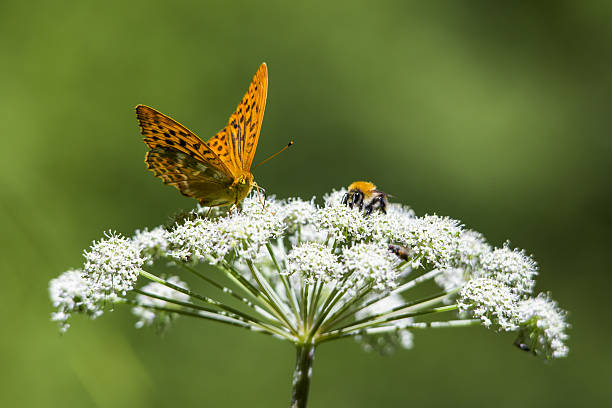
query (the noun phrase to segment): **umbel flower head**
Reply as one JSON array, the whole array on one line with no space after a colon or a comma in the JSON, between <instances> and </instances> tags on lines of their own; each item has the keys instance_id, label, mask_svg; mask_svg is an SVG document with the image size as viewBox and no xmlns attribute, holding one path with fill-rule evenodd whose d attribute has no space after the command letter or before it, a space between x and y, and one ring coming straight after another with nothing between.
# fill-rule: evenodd
<instances>
[{"instance_id":1,"label":"umbel flower head","mask_svg":"<svg viewBox=\"0 0 612 408\"><path fill-rule=\"evenodd\" d=\"M494 249L480 233L467 229L457 220L436 215L417 216L410 208L397 204L388 205L386 214L376 211L367 216L357 208L352 209L342 204L343 189L325 196L321 206L313 200L267 198L265 206L256 194L244 199L241 211L221 212L216 209L211 217L204 216L205 209L197 209L170 227L160 227L138 231L130 237L109 233L84 253L85 261L80 269L70 270L50 282L49 293L56 311L51 317L65 332L71 314L85 314L94 319L117 304L130 305L138 319L136 327L152 326L167 327L180 315L206 319L266 334L295 343L300 348L352 336L367 348L389 353L398 347L411 348L419 339L413 332L420 329L478 325L497 331L516 331L520 348L549 359L567 356L566 314L548 294L532 297L538 269L535 261L523 251L505 245ZM166 266L169 278L151 273L149 268L157 263ZM220 296L199 295L201 287L213 288ZM401 257L389 248L403 248ZM414 295L414 287L420 287L419 296ZM422 296L423 290L429 290L430 296Z\"/></svg>"}]
</instances>

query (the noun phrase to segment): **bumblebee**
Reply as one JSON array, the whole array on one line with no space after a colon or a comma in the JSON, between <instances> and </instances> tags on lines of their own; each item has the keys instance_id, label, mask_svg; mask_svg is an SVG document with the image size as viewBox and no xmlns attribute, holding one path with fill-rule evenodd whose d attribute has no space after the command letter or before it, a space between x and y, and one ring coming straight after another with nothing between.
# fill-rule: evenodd
<instances>
[{"instance_id":1,"label":"bumblebee","mask_svg":"<svg viewBox=\"0 0 612 408\"><path fill-rule=\"evenodd\" d=\"M364 211L366 216L371 214L375 209L379 209L385 215L388 203L387 198L387 194L379 190L377 190L375 185L371 182L359 181L352 183L348 188L348 193L345 194L342 200L342 204L346 205L350 208L358 207L360 211Z\"/></svg>"}]
</instances>

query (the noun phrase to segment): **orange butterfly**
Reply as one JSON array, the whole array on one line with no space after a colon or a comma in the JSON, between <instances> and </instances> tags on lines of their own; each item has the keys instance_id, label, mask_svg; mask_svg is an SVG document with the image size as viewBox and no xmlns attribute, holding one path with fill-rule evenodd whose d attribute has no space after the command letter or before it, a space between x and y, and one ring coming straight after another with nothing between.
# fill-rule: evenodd
<instances>
[{"instance_id":1,"label":"orange butterfly","mask_svg":"<svg viewBox=\"0 0 612 408\"><path fill-rule=\"evenodd\" d=\"M262 63L255 75L245 95L235 111L230 117L227 125L206 143L179 123L152 108L142 105L135 107L144 141L151 150L146 154L145 161L149 169L166 184L176 187L183 195L197 199L201 205L211 207L217 206L236 205L241 202L256 184L250 169L256 149L263 119L266 102L268 79L266 63Z\"/></svg>"}]
</instances>

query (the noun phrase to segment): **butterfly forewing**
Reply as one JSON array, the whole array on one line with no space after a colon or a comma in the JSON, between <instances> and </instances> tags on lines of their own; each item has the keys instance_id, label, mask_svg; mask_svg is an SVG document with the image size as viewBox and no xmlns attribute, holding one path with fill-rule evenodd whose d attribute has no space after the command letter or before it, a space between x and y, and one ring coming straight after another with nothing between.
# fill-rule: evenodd
<instances>
[{"instance_id":1,"label":"butterfly forewing","mask_svg":"<svg viewBox=\"0 0 612 408\"><path fill-rule=\"evenodd\" d=\"M204 142L193 133L177 122L152 108L139 104L136 108L137 116L141 130L145 142L152 150L159 147L166 148L171 148L193 157L194 159L202 161L230 176L232 174L227 167L215 152Z\"/></svg>"},{"instance_id":2,"label":"butterfly forewing","mask_svg":"<svg viewBox=\"0 0 612 408\"><path fill-rule=\"evenodd\" d=\"M228 125L212 138L208 142L210 146L221 158L234 174L239 174L243 171L249 171L257 145L263 119L267 95L268 76L266 63L262 63L254 77L245 95L228 121Z\"/></svg>"},{"instance_id":3,"label":"butterfly forewing","mask_svg":"<svg viewBox=\"0 0 612 408\"><path fill-rule=\"evenodd\" d=\"M254 78L249 88L248 94L248 104L242 105L242 115L238 117L238 122L242 124L244 137L243 141L243 169L250 169L256 150L263 120L267 98L268 78L267 65L263 63Z\"/></svg>"}]
</instances>

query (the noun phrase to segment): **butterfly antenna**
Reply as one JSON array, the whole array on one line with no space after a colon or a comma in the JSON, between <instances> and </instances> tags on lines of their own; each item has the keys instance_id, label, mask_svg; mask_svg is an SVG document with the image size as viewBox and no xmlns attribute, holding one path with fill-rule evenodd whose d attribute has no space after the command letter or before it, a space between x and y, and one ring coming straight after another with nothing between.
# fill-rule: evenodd
<instances>
[{"instance_id":1,"label":"butterfly antenna","mask_svg":"<svg viewBox=\"0 0 612 408\"><path fill-rule=\"evenodd\" d=\"M262 164L273 158L282 152L286 149L293 145L295 143L292 141L291 140L288 144L279 151L261 162L254 167L252 168L254 169L261 165Z\"/></svg>"}]
</instances>

